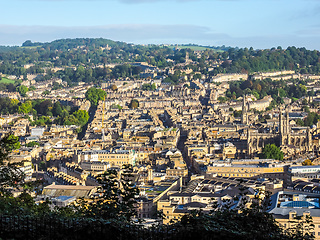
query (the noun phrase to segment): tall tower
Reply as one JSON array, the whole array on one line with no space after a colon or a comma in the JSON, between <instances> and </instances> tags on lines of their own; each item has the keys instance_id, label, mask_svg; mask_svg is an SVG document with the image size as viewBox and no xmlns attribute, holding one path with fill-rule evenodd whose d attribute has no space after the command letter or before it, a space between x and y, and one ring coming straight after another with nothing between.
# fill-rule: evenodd
<instances>
[{"instance_id":1,"label":"tall tower","mask_svg":"<svg viewBox=\"0 0 320 240\"><path fill-rule=\"evenodd\" d=\"M246 95L244 95L243 98L242 113L242 124L243 124L247 125L248 123L248 119L247 106L246 99Z\"/></svg>"},{"instance_id":2,"label":"tall tower","mask_svg":"<svg viewBox=\"0 0 320 240\"><path fill-rule=\"evenodd\" d=\"M280 108L279 114L279 118L280 130L279 128L280 136L280 143L281 145L285 145L290 144L290 132L289 115L289 110L286 106L286 108L283 114L282 108Z\"/></svg>"},{"instance_id":3,"label":"tall tower","mask_svg":"<svg viewBox=\"0 0 320 240\"><path fill-rule=\"evenodd\" d=\"M289 115L289 107L286 107L285 116L285 122L286 134L288 135L290 134L290 130Z\"/></svg>"},{"instance_id":4,"label":"tall tower","mask_svg":"<svg viewBox=\"0 0 320 240\"><path fill-rule=\"evenodd\" d=\"M189 52L186 52L185 63L189 63L190 61L189 56Z\"/></svg>"}]
</instances>

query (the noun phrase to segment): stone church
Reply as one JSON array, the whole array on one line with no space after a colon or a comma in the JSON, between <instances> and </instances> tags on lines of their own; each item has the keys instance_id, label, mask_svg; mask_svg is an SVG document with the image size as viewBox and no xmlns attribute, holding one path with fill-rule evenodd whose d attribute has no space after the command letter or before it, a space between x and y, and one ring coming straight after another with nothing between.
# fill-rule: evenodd
<instances>
[{"instance_id":1,"label":"stone church","mask_svg":"<svg viewBox=\"0 0 320 240\"><path fill-rule=\"evenodd\" d=\"M261 152L265 145L270 144L274 144L281 148L282 151L286 154L306 153L312 151L312 138L311 129L308 127L290 126L289 121L289 110L287 106L285 109L280 108L279 115L279 124L272 127L266 131L262 129L255 129L248 127L247 132L247 149L249 157L252 157L256 155ZM242 118L242 124L248 124L248 108L244 97L243 103Z\"/></svg>"}]
</instances>

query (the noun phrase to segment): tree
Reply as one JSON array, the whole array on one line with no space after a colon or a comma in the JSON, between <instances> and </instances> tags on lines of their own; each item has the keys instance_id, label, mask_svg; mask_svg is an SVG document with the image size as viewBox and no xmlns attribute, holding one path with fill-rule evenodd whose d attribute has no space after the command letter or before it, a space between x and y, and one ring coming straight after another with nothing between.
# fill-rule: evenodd
<instances>
[{"instance_id":1,"label":"tree","mask_svg":"<svg viewBox=\"0 0 320 240\"><path fill-rule=\"evenodd\" d=\"M38 142L32 141L28 143L27 142L26 147L30 147L39 146L40 144Z\"/></svg>"},{"instance_id":2,"label":"tree","mask_svg":"<svg viewBox=\"0 0 320 240\"><path fill-rule=\"evenodd\" d=\"M242 115L242 111L241 110L239 111L234 110L233 114L235 118L236 117L241 117Z\"/></svg>"},{"instance_id":3,"label":"tree","mask_svg":"<svg viewBox=\"0 0 320 240\"><path fill-rule=\"evenodd\" d=\"M139 106L139 101L136 99L132 99L130 103L129 104L129 108L134 109L138 108Z\"/></svg>"},{"instance_id":4,"label":"tree","mask_svg":"<svg viewBox=\"0 0 320 240\"><path fill-rule=\"evenodd\" d=\"M305 126L309 126L316 125L319 120L320 120L320 115L316 114L318 113L313 112L309 112L307 117L304 120L304 124Z\"/></svg>"},{"instance_id":5,"label":"tree","mask_svg":"<svg viewBox=\"0 0 320 240\"><path fill-rule=\"evenodd\" d=\"M303 161L302 164L304 166L312 166L313 164L311 160L309 159L307 159Z\"/></svg>"},{"instance_id":6,"label":"tree","mask_svg":"<svg viewBox=\"0 0 320 240\"><path fill-rule=\"evenodd\" d=\"M29 89L29 91L33 91L37 89L33 86L30 86Z\"/></svg>"},{"instance_id":7,"label":"tree","mask_svg":"<svg viewBox=\"0 0 320 240\"><path fill-rule=\"evenodd\" d=\"M281 151L279 147L278 147L274 144L267 144L263 149L260 158L265 159L270 159L283 160L284 155L282 151Z\"/></svg>"},{"instance_id":8,"label":"tree","mask_svg":"<svg viewBox=\"0 0 320 240\"><path fill-rule=\"evenodd\" d=\"M120 178L117 170L110 169L96 177L100 185L98 189L99 197L90 202L82 200L79 201L80 206L79 210L83 216L90 217L106 219L115 219L126 222L130 221L135 214L135 208L136 201L135 197L139 194L138 188L134 187L132 180L132 176L133 169L131 165L123 165L122 169L120 173Z\"/></svg>"},{"instance_id":9,"label":"tree","mask_svg":"<svg viewBox=\"0 0 320 240\"><path fill-rule=\"evenodd\" d=\"M221 103L223 103L227 101L228 100L224 97L220 96L219 98L218 96L218 101Z\"/></svg>"},{"instance_id":10,"label":"tree","mask_svg":"<svg viewBox=\"0 0 320 240\"><path fill-rule=\"evenodd\" d=\"M259 93L255 90L253 90L252 93L256 98L258 100L260 97Z\"/></svg>"},{"instance_id":11,"label":"tree","mask_svg":"<svg viewBox=\"0 0 320 240\"><path fill-rule=\"evenodd\" d=\"M296 124L300 126L304 126L304 121L298 118L299 119L295 119Z\"/></svg>"},{"instance_id":12,"label":"tree","mask_svg":"<svg viewBox=\"0 0 320 240\"><path fill-rule=\"evenodd\" d=\"M75 117L78 123L78 125L82 126L86 124L87 123L89 119L89 115L87 111L83 110L79 110L73 113L73 114Z\"/></svg>"},{"instance_id":13,"label":"tree","mask_svg":"<svg viewBox=\"0 0 320 240\"><path fill-rule=\"evenodd\" d=\"M19 137L18 137L14 135L10 134L7 138L7 142L8 140L11 144L11 150L16 150L20 148L21 146L19 141Z\"/></svg>"},{"instance_id":14,"label":"tree","mask_svg":"<svg viewBox=\"0 0 320 240\"><path fill-rule=\"evenodd\" d=\"M110 86L112 87L110 87L112 91L117 91L118 89L118 87L114 84L112 85Z\"/></svg>"},{"instance_id":15,"label":"tree","mask_svg":"<svg viewBox=\"0 0 320 240\"><path fill-rule=\"evenodd\" d=\"M11 192L10 189L18 186L24 182L24 176L23 172L19 169L19 167L21 163L12 163L10 160L9 155L13 150L21 148L20 147L20 145L19 138L13 135L9 134L5 135L0 141L0 198L9 195L11 196Z\"/></svg>"},{"instance_id":16,"label":"tree","mask_svg":"<svg viewBox=\"0 0 320 240\"><path fill-rule=\"evenodd\" d=\"M35 107L36 109L38 114L40 114L46 116L51 114L52 117L51 109L52 110L53 105L51 100L49 99L46 100L42 101L38 104L37 103Z\"/></svg>"},{"instance_id":17,"label":"tree","mask_svg":"<svg viewBox=\"0 0 320 240\"><path fill-rule=\"evenodd\" d=\"M20 94L21 96L25 97L28 90L28 88L26 86L22 85L20 85L17 89L17 90Z\"/></svg>"},{"instance_id":18,"label":"tree","mask_svg":"<svg viewBox=\"0 0 320 240\"><path fill-rule=\"evenodd\" d=\"M18 99L11 99L11 104L14 106L18 105L19 101Z\"/></svg>"},{"instance_id":19,"label":"tree","mask_svg":"<svg viewBox=\"0 0 320 240\"><path fill-rule=\"evenodd\" d=\"M97 106L99 101L104 99L106 96L106 92L104 90L95 88L96 87L90 87L85 94L86 99L90 101L90 102L93 106Z\"/></svg>"},{"instance_id":20,"label":"tree","mask_svg":"<svg viewBox=\"0 0 320 240\"><path fill-rule=\"evenodd\" d=\"M49 95L50 93L50 91L48 90L46 90L42 92L42 95L46 96L44 95Z\"/></svg>"},{"instance_id":21,"label":"tree","mask_svg":"<svg viewBox=\"0 0 320 240\"><path fill-rule=\"evenodd\" d=\"M54 117L55 116L61 116L63 110L59 101L58 101L54 103L52 111Z\"/></svg>"},{"instance_id":22,"label":"tree","mask_svg":"<svg viewBox=\"0 0 320 240\"><path fill-rule=\"evenodd\" d=\"M26 102L21 104L18 108L18 112L21 113L22 113L26 114L31 112L32 110L32 102L30 101L26 101Z\"/></svg>"}]
</instances>

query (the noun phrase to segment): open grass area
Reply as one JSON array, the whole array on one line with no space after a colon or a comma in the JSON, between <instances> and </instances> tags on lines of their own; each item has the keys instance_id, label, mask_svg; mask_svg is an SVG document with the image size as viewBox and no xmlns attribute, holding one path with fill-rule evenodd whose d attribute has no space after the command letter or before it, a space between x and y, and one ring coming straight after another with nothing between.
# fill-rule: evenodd
<instances>
[{"instance_id":1,"label":"open grass area","mask_svg":"<svg viewBox=\"0 0 320 240\"><path fill-rule=\"evenodd\" d=\"M211 49L210 48L201 46L185 45L171 45L167 47L171 48L175 48L186 49L191 49L195 51L203 51L207 49Z\"/></svg>"},{"instance_id":2,"label":"open grass area","mask_svg":"<svg viewBox=\"0 0 320 240\"><path fill-rule=\"evenodd\" d=\"M7 79L9 78L2 77L2 80L1 78L0 83L4 83L9 84L10 83L14 84L15 82L15 80Z\"/></svg>"},{"instance_id":3,"label":"open grass area","mask_svg":"<svg viewBox=\"0 0 320 240\"><path fill-rule=\"evenodd\" d=\"M36 45L38 46L21 46L21 48L30 49L35 49L39 47L41 47L41 45Z\"/></svg>"},{"instance_id":4,"label":"open grass area","mask_svg":"<svg viewBox=\"0 0 320 240\"><path fill-rule=\"evenodd\" d=\"M204 51L208 49L214 50L216 52L224 52L223 50L207 47L203 46L187 45L169 45L168 47L172 49L175 48L186 49L190 49L196 51Z\"/></svg>"}]
</instances>

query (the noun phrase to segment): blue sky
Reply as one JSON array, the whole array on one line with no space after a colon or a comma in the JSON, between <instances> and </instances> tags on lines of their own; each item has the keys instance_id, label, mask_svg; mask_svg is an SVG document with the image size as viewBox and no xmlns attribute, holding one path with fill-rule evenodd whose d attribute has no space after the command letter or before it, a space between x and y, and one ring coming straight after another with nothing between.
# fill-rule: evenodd
<instances>
[{"instance_id":1,"label":"blue sky","mask_svg":"<svg viewBox=\"0 0 320 240\"><path fill-rule=\"evenodd\" d=\"M1 5L0 24L0 45L21 45L25 40L40 41L50 41L62 38L91 37L101 37L125 42L146 44L151 43L162 44L189 43L216 46L222 45L244 47L264 48L294 46L320 50L320 0L314 0L176 0L9 0L0 0Z\"/></svg>"}]
</instances>

